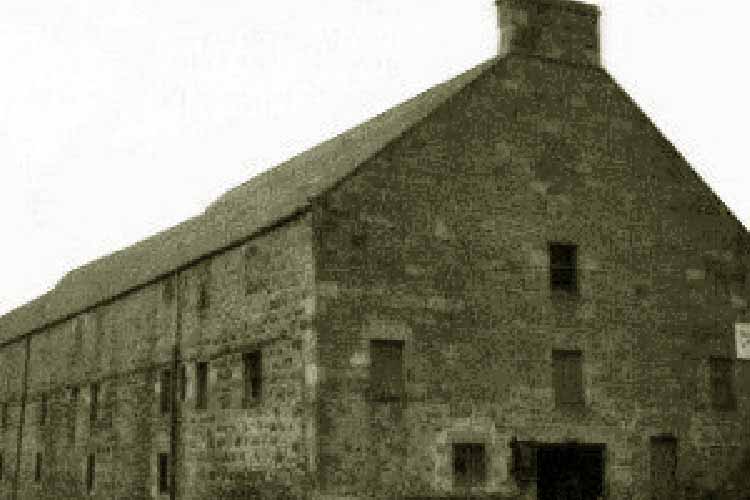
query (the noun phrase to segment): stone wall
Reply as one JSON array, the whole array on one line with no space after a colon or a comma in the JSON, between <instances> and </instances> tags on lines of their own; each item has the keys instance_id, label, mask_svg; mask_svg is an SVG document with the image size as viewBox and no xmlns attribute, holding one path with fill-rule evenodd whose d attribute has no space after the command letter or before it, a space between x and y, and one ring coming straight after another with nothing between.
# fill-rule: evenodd
<instances>
[{"instance_id":1,"label":"stone wall","mask_svg":"<svg viewBox=\"0 0 750 500\"><path fill-rule=\"evenodd\" d=\"M314 384L305 384L305 366L315 364L315 336L311 327L314 308L312 242L309 215L302 215L245 243L220 252L169 276L31 336L18 499L75 498L120 499L169 498L158 490L158 453L170 453L175 438L177 498L204 498L216 489L249 488L255 483L304 483L314 462L310 457L316 445L314 419ZM25 350L23 340L0 348L0 402L10 402L9 426L0 436L6 478L0 482L0 498L12 498L12 481L5 480L15 468ZM262 350L263 398L249 409L242 409L242 352ZM185 401L176 377L172 377L176 415L161 410L162 371L173 370L177 361L186 368ZM197 361L209 362L208 409L195 409L195 367ZM87 493L87 463L91 454L95 457L94 491ZM91 400L96 391L96 419L91 418ZM37 455L41 457L40 478L35 478Z\"/></svg>"},{"instance_id":2,"label":"stone wall","mask_svg":"<svg viewBox=\"0 0 750 500\"><path fill-rule=\"evenodd\" d=\"M384 150L318 203L315 214L319 233L318 327L320 336L320 480L323 493L336 496L402 492L410 496L452 493L451 442L484 441L490 461L483 491L534 496L510 476L511 440L606 443L605 480L609 498L647 498L649 436L672 433L678 440L678 481L705 493L718 486L730 488L750 445L748 362L735 362L736 411L714 411L709 402L708 356L735 357L733 322L748 319L748 234L618 86L602 70L511 56L477 79L434 114ZM407 401L404 406L368 400L369 338L403 339ZM581 349L586 405L580 412L555 409L552 349ZM573 297L549 292L548 244L556 240L578 245L579 293Z\"/></svg>"}]
</instances>

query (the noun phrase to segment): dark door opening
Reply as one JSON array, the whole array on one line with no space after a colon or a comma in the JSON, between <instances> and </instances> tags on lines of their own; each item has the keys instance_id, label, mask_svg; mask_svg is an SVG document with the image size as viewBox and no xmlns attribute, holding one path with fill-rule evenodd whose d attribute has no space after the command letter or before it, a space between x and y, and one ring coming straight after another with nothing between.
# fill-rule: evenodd
<instances>
[{"instance_id":1,"label":"dark door opening","mask_svg":"<svg viewBox=\"0 0 750 500\"><path fill-rule=\"evenodd\" d=\"M538 471L537 496L538 500L596 500L603 496L604 476L604 460L605 444L582 444L572 443L568 444L540 445L538 449Z\"/></svg>"}]
</instances>

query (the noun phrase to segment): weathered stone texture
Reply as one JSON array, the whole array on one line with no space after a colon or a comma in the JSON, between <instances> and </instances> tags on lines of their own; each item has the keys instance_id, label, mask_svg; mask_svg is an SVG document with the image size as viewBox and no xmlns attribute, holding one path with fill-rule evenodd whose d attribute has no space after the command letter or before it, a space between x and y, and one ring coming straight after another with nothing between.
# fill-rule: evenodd
<instances>
[{"instance_id":1,"label":"weathered stone texture","mask_svg":"<svg viewBox=\"0 0 750 500\"><path fill-rule=\"evenodd\" d=\"M747 234L633 103L602 70L512 56L483 75L322 199L315 214L321 231L318 279L321 371L320 470L322 490L339 496L398 490L411 495L451 492L450 443L466 439L488 442L490 462L486 491L514 493L518 487L509 475L510 439L561 442L568 440L607 444L605 478L610 498L647 498L649 436L672 432L679 441L679 480L705 492L717 486L730 488L750 445L747 423L750 410L748 386L737 383L737 410L724 413L710 408L708 356L734 357L734 321L747 320ZM369 364L366 339L374 335L405 340L407 403L399 410L366 400ZM581 349L584 357L585 410L569 412L554 408L551 349ZM549 293L548 244L554 240L578 244L580 292L575 298ZM737 381L748 379L750 366L736 362Z\"/></svg>"},{"instance_id":2,"label":"weathered stone texture","mask_svg":"<svg viewBox=\"0 0 750 500\"><path fill-rule=\"evenodd\" d=\"M236 483L252 487L253 482L303 483L308 475L310 447L315 445L311 392L305 383L305 364L315 364L312 316L314 311L312 242L309 216L303 216L244 245L221 252L170 277L131 292L117 300L49 328L31 337L26 405L18 499L73 498L128 499L168 497L158 492L157 462L159 453L170 453L171 415L160 410L161 371L174 369L175 340L180 338L179 353L187 375L186 400L181 403L176 379L172 378L177 400L177 481L179 498L206 498L222 483L234 483L238 473L247 480ZM16 342L0 349L0 402L9 401L9 426L1 433L4 468L14 471L25 352L23 342ZM254 408L242 409L242 352L259 349L263 352L263 398ZM209 362L208 409L195 409L195 364L198 360ZM92 494L85 492L88 455L95 454L96 475ZM91 418L92 384L98 384L96 420ZM12 481L0 481L2 497L12 498ZM36 453L42 456L41 479L35 482ZM44 422L41 417L44 399L47 407ZM71 393L78 388L77 405Z\"/></svg>"}]
</instances>

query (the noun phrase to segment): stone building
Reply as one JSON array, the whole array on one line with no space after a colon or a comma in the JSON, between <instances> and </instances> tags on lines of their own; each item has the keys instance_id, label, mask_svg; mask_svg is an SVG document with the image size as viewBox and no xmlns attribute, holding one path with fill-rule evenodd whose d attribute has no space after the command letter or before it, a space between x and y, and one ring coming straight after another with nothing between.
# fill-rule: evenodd
<instances>
[{"instance_id":1,"label":"stone building","mask_svg":"<svg viewBox=\"0 0 750 500\"><path fill-rule=\"evenodd\" d=\"M575 490L585 499L743 498L750 469L750 364L737 358L735 325L750 322L750 234L600 65L598 9L567 0L498 0L499 55L227 192L197 217L69 273L50 292L0 318L0 499L194 499L292 495L323 499L484 495L545 500Z\"/></svg>"}]
</instances>

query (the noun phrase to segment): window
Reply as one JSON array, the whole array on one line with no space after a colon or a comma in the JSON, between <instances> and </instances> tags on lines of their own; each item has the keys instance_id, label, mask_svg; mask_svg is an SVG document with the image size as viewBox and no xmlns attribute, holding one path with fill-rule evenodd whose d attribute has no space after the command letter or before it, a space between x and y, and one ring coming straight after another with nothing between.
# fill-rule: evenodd
<instances>
[{"instance_id":1,"label":"window","mask_svg":"<svg viewBox=\"0 0 750 500\"><path fill-rule=\"evenodd\" d=\"M552 291L560 291L570 293L575 293L578 291L577 278L577 247L573 245L554 243L549 244L550 274L550 287Z\"/></svg>"},{"instance_id":2,"label":"window","mask_svg":"<svg viewBox=\"0 0 750 500\"><path fill-rule=\"evenodd\" d=\"M8 423L8 404L7 402L3 402L0 406L0 426L4 431L7 427Z\"/></svg>"},{"instance_id":3,"label":"window","mask_svg":"<svg viewBox=\"0 0 750 500\"><path fill-rule=\"evenodd\" d=\"M584 404L584 395L582 377L582 351L555 350L552 354L554 369L554 381L556 401L556 405L559 407Z\"/></svg>"},{"instance_id":4,"label":"window","mask_svg":"<svg viewBox=\"0 0 750 500\"><path fill-rule=\"evenodd\" d=\"M262 364L261 351L256 351L243 354L243 408L247 408L260 402L262 391Z\"/></svg>"},{"instance_id":5,"label":"window","mask_svg":"<svg viewBox=\"0 0 750 500\"><path fill-rule=\"evenodd\" d=\"M453 468L454 486L458 488L462 488L478 486L482 485L486 479L486 465L485 448L484 444L478 443L453 443Z\"/></svg>"},{"instance_id":6,"label":"window","mask_svg":"<svg viewBox=\"0 0 750 500\"><path fill-rule=\"evenodd\" d=\"M76 429L77 419L77 413L79 394L80 391L78 387L72 387L70 393L70 432L69 439L71 442L75 442Z\"/></svg>"},{"instance_id":7,"label":"window","mask_svg":"<svg viewBox=\"0 0 750 500\"><path fill-rule=\"evenodd\" d=\"M208 362L198 362L196 368L197 387L196 406L197 409L207 409L208 371Z\"/></svg>"},{"instance_id":8,"label":"window","mask_svg":"<svg viewBox=\"0 0 750 500\"><path fill-rule=\"evenodd\" d=\"M37 482L41 481L42 456L41 452L37 452L36 455L34 474L34 481Z\"/></svg>"},{"instance_id":9,"label":"window","mask_svg":"<svg viewBox=\"0 0 750 500\"><path fill-rule=\"evenodd\" d=\"M169 413L171 404L170 398L171 396L171 370L162 370L161 374L160 389L160 410L162 414Z\"/></svg>"},{"instance_id":10,"label":"window","mask_svg":"<svg viewBox=\"0 0 750 500\"><path fill-rule=\"evenodd\" d=\"M404 394L403 371L403 340L370 340L370 355L371 359L370 372L370 391L371 399L375 401L400 401Z\"/></svg>"},{"instance_id":11,"label":"window","mask_svg":"<svg viewBox=\"0 0 750 500\"><path fill-rule=\"evenodd\" d=\"M201 318L205 317L206 312L210 306L210 301L209 286L211 279L210 264L207 260L203 265L199 279L198 290L197 305L198 313Z\"/></svg>"},{"instance_id":12,"label":"window","mask_svg":"<svg viewBox=\"0 0 750 500\"><path fill-rule=\"evenodd\" d=\"M92 425L95 424L98 418L98 406L99 392L100 388L98 383L92 383L90 387L90 421Z\"/></svg>"},{"instance_id":13,"label":"window","mask_svg":"<svg viewBox=\"0 0 750 500\"><path fill-rule=\"evenodd\" d=\"M47 396L46 392L41 395L40 407L39 412L39 425L43 427L46 423L48 406Z\"/></svg>"},{"instance_id":14,"label":"window","mask_svg":"<svg viewBox=\"0 0 750 500\"><path fill-rule=\"evenodd\" d=\"M169 476L168 469L169 463L169 458L168 454L164 453L160 453L158 456L158 489L160 494L164 494L169 493Z\"/></svg>"},{"instance_id":15,"label":"window","mask_svg":"<svg viewBox=\"0 0 750 500\"><path fill-rule=\"evenodd\" d=\"M731 359L726 358L712 357L710 360L711 384L711 392L712 408L722 410L732 410L736 408L736 400L734 392L734 384L733 363Z\"/></svg>"},{"instance_id":16,"label":"window","mask_svg":"<svg viewBox=\"0 0 750 500\"><path fill-rule=\"evenodd\" d=\"M677 489L676 480L677 454L677 440L671 436L656 436L650 438L650 477L652 498L655 499L673 498L673 493Z\"/></svg>"},{"instance_id":17,"label":"window","mask_svg":"<svg viewBox=\"0 0 750 500\"><path fill-rule=\"evenodd\" d=\"M0 450L0 481L4 480L3 479L4 468L3 459L3 454Z\"/></svg>"},{"instance_id":18,"label":"window","mask_svg":"<svg viewBox=\"0 0 750 500\"><path fill-rule=\"evenodd\" d=\"M179 379L180 396L180 400L184 402L186 399L187 376L186 371L186 366L183 362L180 366Z\"/></svg>"},{"instance_id":19,"label":"window","mask_svg":"<svg viewBox=\"0 0 750 500\"><path fill-rule=\"evenodd\" d=\"M95 461L95 454L92 453L88 455L86 475L86 484L87 492L90 493L93 491L95 483L95 472L96 468Z\"/></svg>"}]
</instances>

